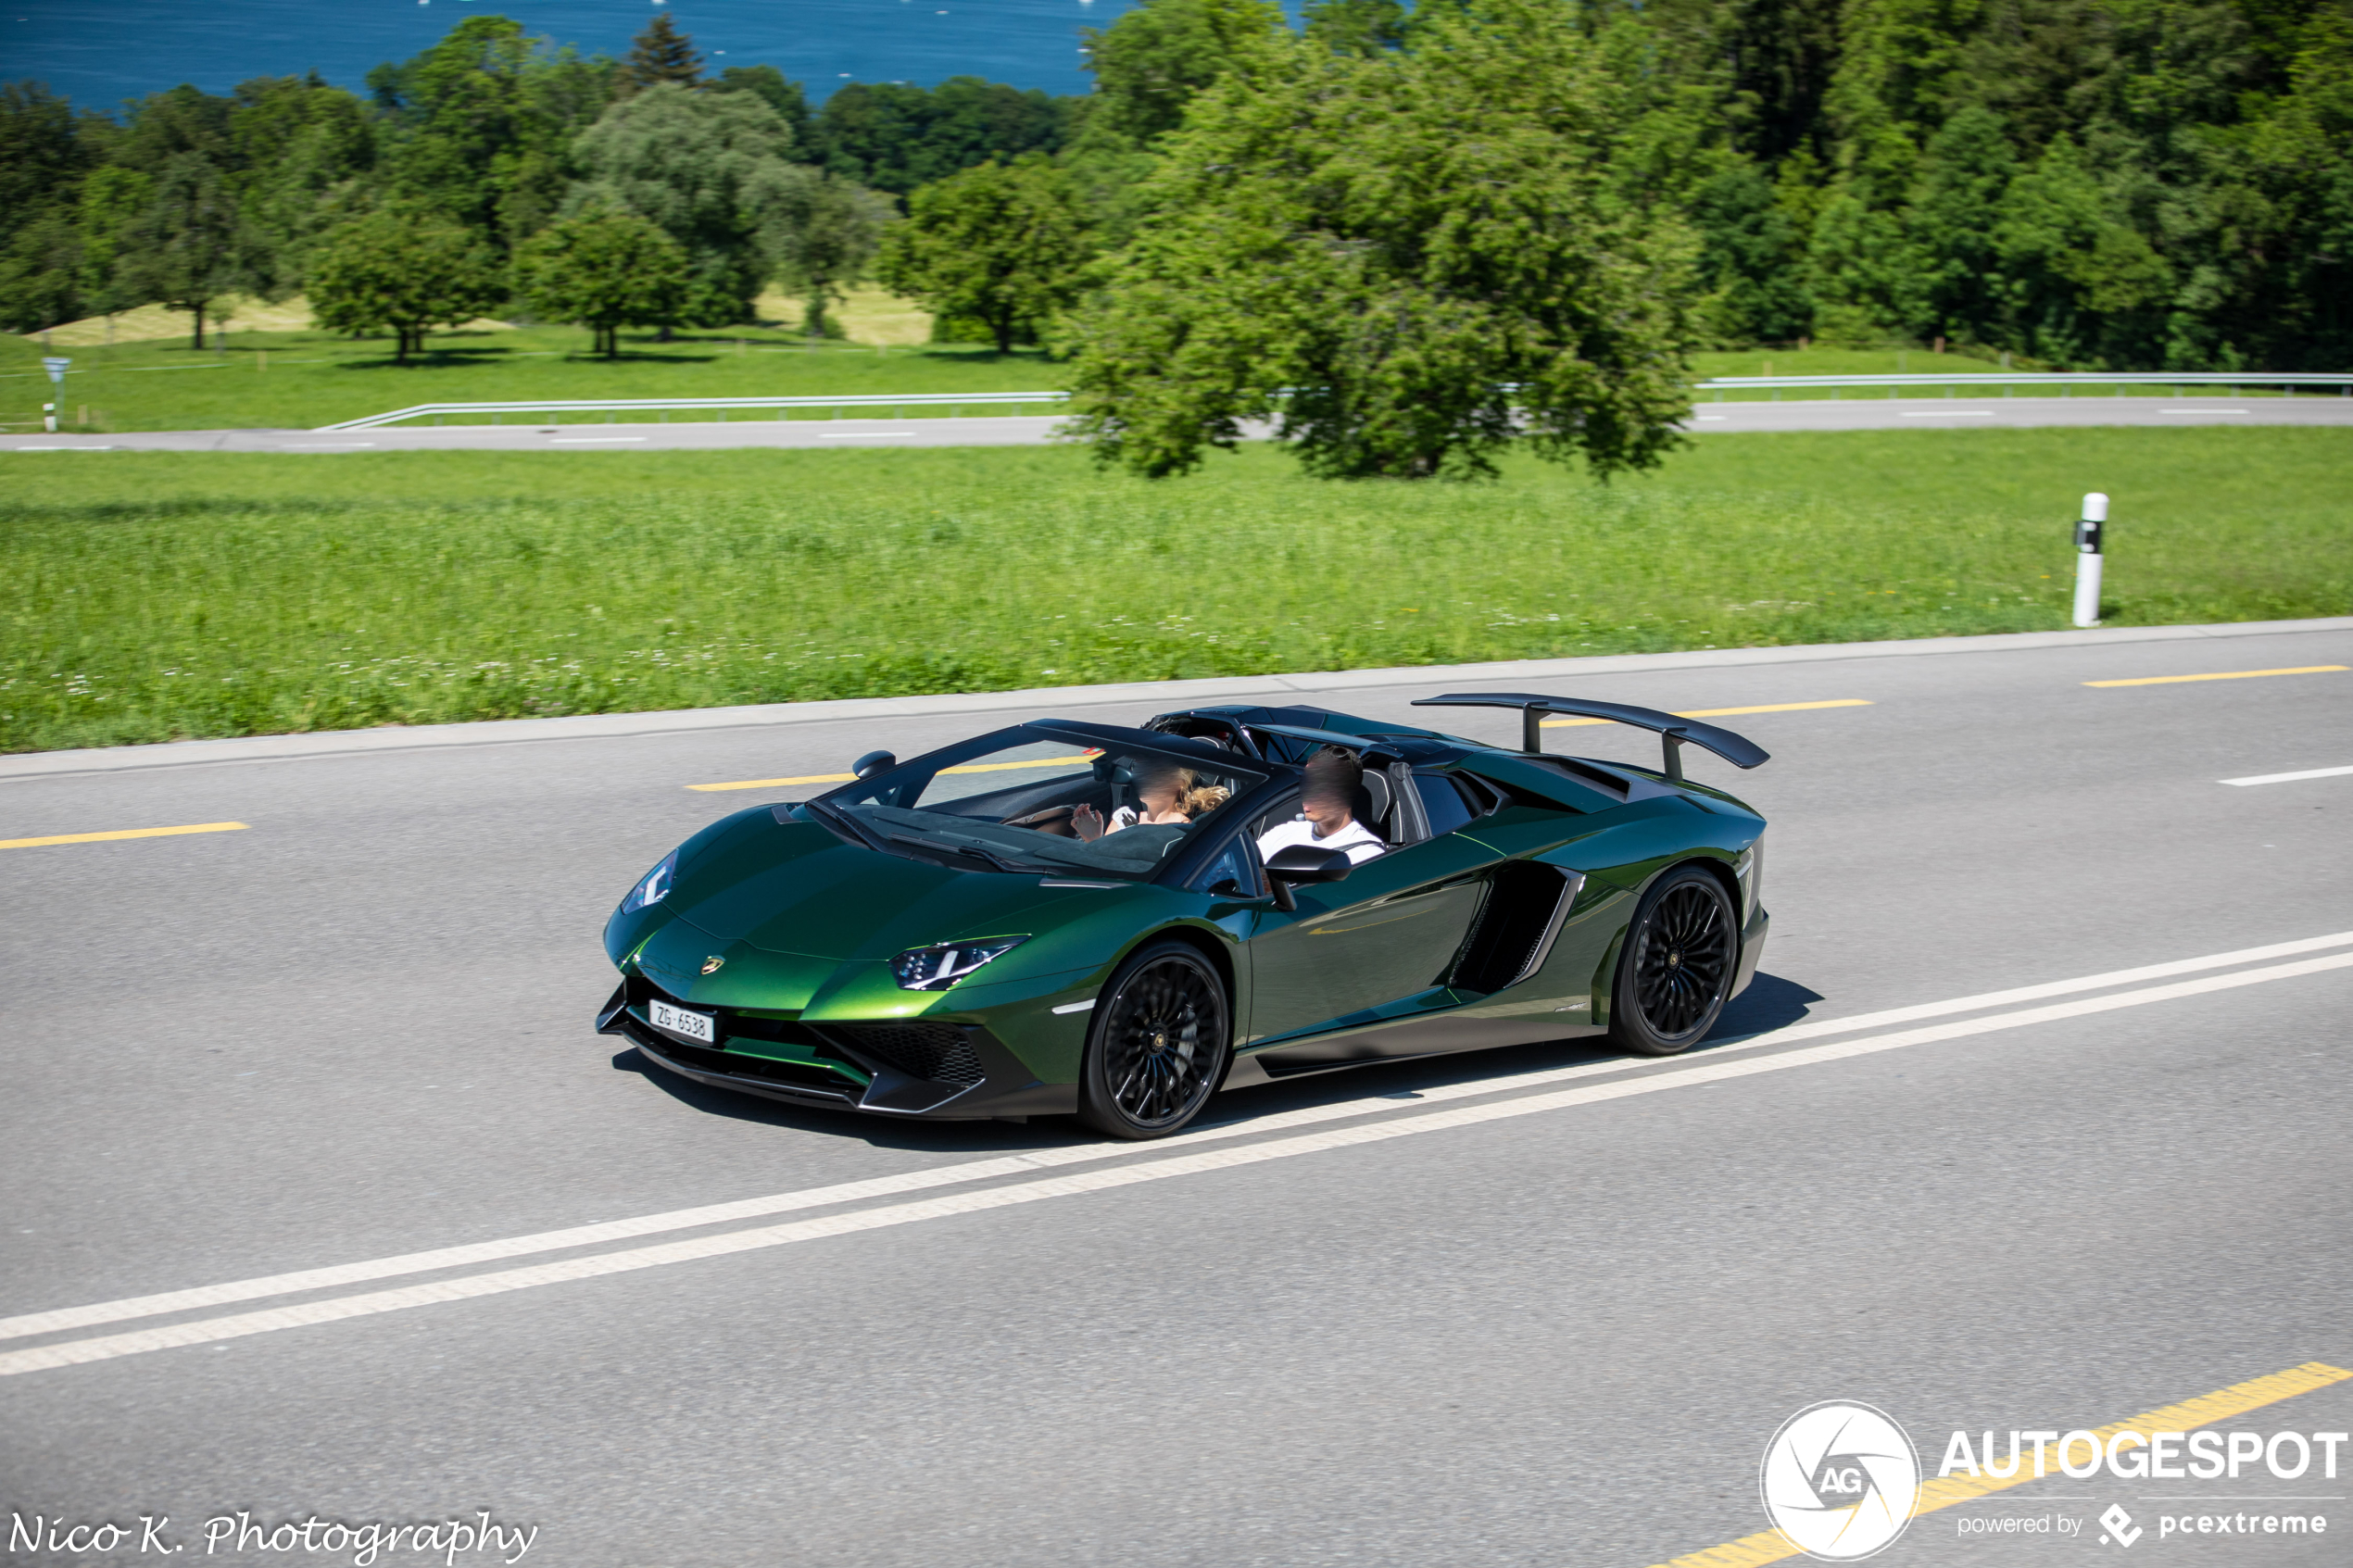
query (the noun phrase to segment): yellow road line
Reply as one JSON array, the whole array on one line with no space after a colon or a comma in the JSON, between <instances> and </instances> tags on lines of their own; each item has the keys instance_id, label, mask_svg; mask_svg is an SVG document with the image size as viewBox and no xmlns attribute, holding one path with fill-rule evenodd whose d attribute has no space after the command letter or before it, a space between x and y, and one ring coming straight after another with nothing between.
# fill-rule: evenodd
<instances>
[{"instance_id":1,"label":"yellow road line","mask_svg":"<svg viewBox=\"0 0 2353 1568\"><path fill-rule=\"evenodd\" d=\"M1842 708L1874 705L1867 699L1831 699L1833 700L1734 707L1676 712L1677 717L1700 718ZM1548 719L1541 721L1542 727L1565 727L1610 723L1616 721L1592 718Z\"/></svg>"},{"instance_id":2,"label":"yellow road line","mask_svg":"<svg viewBox=\"0 0 2353 1568\"><path fill-rule=\"evenodd\" d=\"M2103 1426L2094 1433L2103 1444L2120 1432L2189 1432L2317 1389L2353 1379L2353 1372L2316 1361L2249 1381ZM1658 1568L1754 1568L1799 1555L1799 1549L1777 1529L1677 1558ZM2013 1477L1996 1477L1982 1472L1977 1477L1960 1474L1924 1480L1919 1489L1916 1515L1970 1501L2016 1486L2051 1477L2035 1475L2031 1467L2021 1464Z\"/></svg>"},{"instance_id":3,"label":"yellow road line","mask_svg":"<svg viewBox=\"0 0 2353 1568\"><path fill-rule=\"evenodd\" d=\"M120 840L246 830L248 825L241 822L227 822L203 824L112 831L0 840L0 849L6 849L105 841Z\"/></svg>"},{"instance_id":4,"label":"yellow road line","mask_svg":"<svg viewBox=\"0 0 2353 1568\"><path fill-rule=\"evenodd\" d=\"M696 784L685 786L693 791L709 792L804 784L851 782L857 775L849 773ZM942 774L965 774L1085 763L1093 760L1093 754L1019 761L965 765L940 770Z\"/></svg>"},{"instance_id":5,"label":"yellow road line","mask_svg":"<svg viewBox=\"0 0 2353 1568\"><path fill-rule=\"evenodd\" d=\"M692 784L685 787L692 791L709 792L849 782L857 776L850 773L834 774Z\"/></svg>"},{"instance_id":6,"label":"yellow road line","mask_svg":"<svg viewBox=\"0 0 2353 1568\"><path fill-rule=\"evenodd\" d=\"M2307 673L2345 671L2348 666L2333 664L2317 666L2084 682L2083 685L2091 687L2120 687L2303 674Z\"/></svg>"}]
</instances>

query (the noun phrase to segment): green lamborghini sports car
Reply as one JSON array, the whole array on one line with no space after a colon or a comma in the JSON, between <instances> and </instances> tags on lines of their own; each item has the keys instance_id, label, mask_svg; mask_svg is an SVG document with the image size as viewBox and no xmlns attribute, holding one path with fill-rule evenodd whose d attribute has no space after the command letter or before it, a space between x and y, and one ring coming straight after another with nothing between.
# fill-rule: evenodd
<instances>
[{"instance_id":1,"label":"green lamborghini sports car","mask_svg":"<svg viewBox=\"0 0 2353 1568\"><path fill-rule=\"evenodd\" d=\"M946 1120L1070 1113L1114 1137L1153 1138L1184 1127L1216 1090L1379 1060L1598 1035L1631 1053L1670 1055L1700 1040L1754 973L1768 927L1760 897L1762 818L1734 797L1682 776L1685 743L1748 769L1768 754L1730 731L1645 708L1521 694L1462 694L1419 704L1518 709L1520 750L1306 708L1214 707L1164 714L1139 729L1051 718L1020 723L902 762L881 751L858 760L851 781L806 801L760 806L718 820L663 858L623 898L604 934L622 982L596 1020L655 1064L690 1079L808 1106ZM1666 753L1660 770L1543 753L1539 743L1546 713L1616 721L1658 732Z\"/></svg>"}]
</instances>

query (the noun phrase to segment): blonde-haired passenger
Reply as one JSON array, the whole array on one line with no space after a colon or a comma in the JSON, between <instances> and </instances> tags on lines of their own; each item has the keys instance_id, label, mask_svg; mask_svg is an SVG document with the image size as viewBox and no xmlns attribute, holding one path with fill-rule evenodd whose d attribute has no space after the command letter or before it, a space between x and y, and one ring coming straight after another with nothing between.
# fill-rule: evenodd
<instances>
[{"instance_id":1,"label":"blonde-haired passenger","mask_svg":"<svg viewBox=\"0 0 2353 1568\"><path fill-rule=\"evenodd\" d=\"M1163 759L1146 759L1139 763L1134 788L1139 806L1121 806L1107 820L1091 806L1080 806L1071 816L1072 826L1079 838L1089 841L1136 825L1184 825L1224 804L1231 793L1226 786L1202 784L1196 771Z\"/></svg>"}]
</instances>

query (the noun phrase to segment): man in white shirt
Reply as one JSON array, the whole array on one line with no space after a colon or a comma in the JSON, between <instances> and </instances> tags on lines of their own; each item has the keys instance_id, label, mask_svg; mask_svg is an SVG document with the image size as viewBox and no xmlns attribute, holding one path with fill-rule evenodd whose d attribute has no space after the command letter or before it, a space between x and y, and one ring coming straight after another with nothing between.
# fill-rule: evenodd
<instances>
[{"instance_id":1,"label":"man in white shirt","mask_svg":"<svg viewBox=\"0 0 2353 1568\"><path fill-rule=\"evenodd\" d=\"M1354 755L1342 748L1327 746L1306 762L1301 820L1278 824L1260 836L1256 845L1262 859L1269 859L1280 849L1296 845L1345 851L1353 864L1361 864L1383 853L1389 846L1376 834L1353 818L1353 803L1363 778L1363 769Z\"/></svg>"}]
</instances>

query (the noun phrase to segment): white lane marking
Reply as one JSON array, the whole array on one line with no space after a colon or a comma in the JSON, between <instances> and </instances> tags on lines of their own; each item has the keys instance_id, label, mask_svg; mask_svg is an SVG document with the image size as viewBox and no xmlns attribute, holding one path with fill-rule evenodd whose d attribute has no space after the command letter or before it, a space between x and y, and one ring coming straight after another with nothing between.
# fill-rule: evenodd
<instances>
[{"instance_id":1,"label":"white lane marking","mask_svg":"<svg viewBox=\"0 0 2353 1568\"><path fill-rule=\"evenodd\" d=\"M0 1338L17 1337L488 1261L908 1192L1137 1154L1138 1145L1108 1142L1039 1150L620 1220L0 1319ZM1730 1050L1749 1051L1784 1043L2296 955L2353 943L2353 930L2345 932L1837 1019L1808 1022L1711 1047L1710 1058ZM1397 1101L1371 1097L1196 1128L1150 1146L1162 1150L1396 1110ZM1420 1091L1423 1103L1502 1094L1650 1065L1643 1058L1614 1058L1496 1078L1429 1086Z\"/></svg>"},{"instance_id":2,"label":"white lane marking","mask_svg":"<svg viewBox=\"0 0 2353 1568\"><path fill-rule=\"evenodd\" d=\"M549 445L573 444L603 444L639 443L649 439L644 436L617 436L611 437L575 438L555 437L550 440Z\"/></svg>"},{"instance_id":3,"label":"white lane marking","mask_svg":"<svg viewBox=\"0 0 2353 1568\"><path fill-rule=\"evenodd\" d=\"M824 433L820 434L820 439L867 439L911 438L917 433L910 432L851 432L848 433Z\"/></svg>"},{"instance_id":4,"label":"white lane marking","mask_svg":"<svg viewBox=\"0 0 2353 1568\"><path fill-rule=\"evenodd\" d=\"M24 452L95 451L109 451L117 449L111 445L19 445L1 448L0 450ZM212 368L208 367L184 367L189 368Z\"/></svg>"},{"instance_id":5,"label":"white lane marking","mask_svg":"<svg viewBox=\"0 0 2353 1568\"><path fill-rule=\"evenodd\" d=\"M2353 954L2339 955L1796 1050L1720 1060L1599 1085L1375 1122L1325 1132L1013 1185L367 1294L43 1346L0 1354L0 1377L559 1284L1217 1171L1694 1085L1715 1083L2352 967Z\"/></svg>"},{"instance_id":6,"label":"white lane marking","mask_svg":"<svg viewBox=\"0 0 2353 1568\"><path fill-rule=\"evenodd\" d=\"M374 447L376 444L371 442L353 442L349 443L319 443L296 445L283 448L288 451L339 450Z\"/></svg>"},{"instance_id":7,"label":"white lane marking","mask_svg":"<svg viewBox=\"0 0 2353 1568\"><path fill-rule=\"evenodd\" d=\"M2233 951L2015 988L1945 1002L1923 1004L1838 1019L1795 1024L1741 1043L1768 1044L1910 1022L1922 1019L2171 977L2233 965L2289 957L2353 943L2353 930Z\"/></svg>"},{"instance_id":8,"label":"white lane marking","mask_svg":"<svg viewBox=\"0 0 2353 1568\"><path fill-rule=\"evenodd\" d=\"M1696 419L1703 421L1718 421L1727 420L1730 416L1719 414L1699 414Z\"/></svg>"},{"instance_id":9,"label":"white lane marking","mask_svg":"<svg viewBox=\"0 0 2353 1568\"><path fill-rule=\"evenodd\" d=\"M2156 410L2162 414L2247 414L2249 409L2236 408L2168 408Z\"/></svg>"},{"instance_id":10,"label":"white lane marking","mask_svg":"<svg viewBox=\"0 0 2353 1568\"><path fill-rule=\"evenodd\" d=\"M2227 779L2219 782L2224 784L2238 786L2250 786L2353 774L2353 766L2342 766Z\"/></svg>"},{"instance_id":11,"label":"white lane marking","mask_svg":"<svg viewBox=\"0 0 2353 1568\"><path fill-rule=\"evenodd\" d=\"M1050 1010L1056 1015L1063 1015L1086 1011L1093 1008L1099 998L1088 998L1082 1001L1054 1007Z\"/></svg>"},{"instance_id":12,"label":"white lane marking","mask_svg":"<svg viewBox=\"0 0 2353 1568\"><path fill-rule=\"evenodd\" d=\"M1921 419L1947 417L1994 417L1994 410L1984 410L1952 409L1923 412L1902 412L1899 417Z\"/></svg>"}]
</instances>

